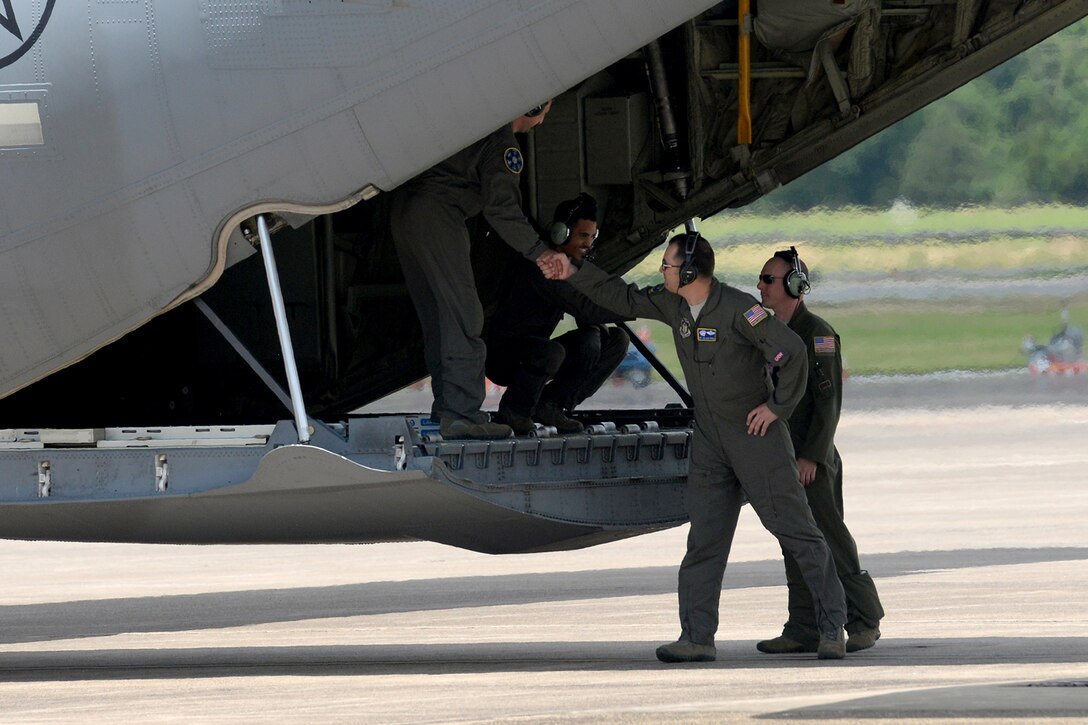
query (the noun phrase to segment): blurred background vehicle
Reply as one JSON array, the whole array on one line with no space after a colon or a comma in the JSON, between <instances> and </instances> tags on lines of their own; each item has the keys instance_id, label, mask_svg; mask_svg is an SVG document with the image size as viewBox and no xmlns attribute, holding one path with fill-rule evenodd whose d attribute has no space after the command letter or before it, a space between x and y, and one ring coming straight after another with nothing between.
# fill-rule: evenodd
<instances>
[{"instance_id":1,"label":"blurred background vehicle","mask_svg":"<svg viewBox=\"0 0 1088 725\"><path fill-rule=\"evenodd\" d=\"M651 364L633 344L629 344L626 355L614 372L613 379L616 383L626 382L637 388L644 388L650 384L653 378L654 369ZM656 347L652 340L652 331L648 325L640 325L635 331L636 335L651 353L656 353Z\"/></svg>"},{"instance_id":2,"label":"blurred background vehicle","mask_svg":"<svg viewBox=\"0 0 1088 725\"><path fill-rule=\"evenodd\" d=\"M1028 368L1032 374L1049 373L1059 374L1088 372L1088 363L1083 356L1084 331L1079 327L1069 324L1069 308L1063 308L1061 315L1063 324L1045 345L1038 343L1033 335L1024 336L1021 348L1028 357Z\"/></svg>"},{"instance_id":3,"label":"blurred background vehicle","mask_svg":"<svg viewBox=\"0 0 1088 725\"><path fill-rule=\"evenodd\" d=\"M614 379L618 382L627 382L636 388L644 388L650 384L653 374L653 368L643 355L631 344L626 355L614 372ZM655 346L648 342L647 347L651 352L655 352Z\"/></svg>"}]
</instances>

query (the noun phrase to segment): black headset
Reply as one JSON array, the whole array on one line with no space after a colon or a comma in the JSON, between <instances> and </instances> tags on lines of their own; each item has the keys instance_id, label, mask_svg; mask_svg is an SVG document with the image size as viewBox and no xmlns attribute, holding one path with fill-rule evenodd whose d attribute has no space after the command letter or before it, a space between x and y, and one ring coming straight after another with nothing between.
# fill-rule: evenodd
<instances>
[{"instance_id":1,"label":"black headset","mask_svg":"<svg viewBox=\"0 0 1088 725\"><path fill-rule=\"evenodd\" d=\"M688 232L685 236L685 258L679 270L679 288L692 283L697 279L699 271L694 262L694 254L696 245L699 235L696 233Z\"/></svg>"},{"instance_id":2,"label":"black headset","mask_svg":"<svg viewBox=\"0 0 1088 725\"><path fill-rule=\"evenodd\" d=\"M782 280L786 291L789 296L798 300L801 296L810 292L811 286L807 276L801 269L799 257L795 246L791 246L789 253L791 256L791 269Z\"/></svg>"},{"instance_id":3,"label":"black headset","mask_svg":"<svg viewBox=\"0 0 1088 725\"><path fill-rule=\"evenodd\" d=\"M570 209L563 219L557 219L549 226L549 238L553 246L561 246L571 237L573 224L579 213L589 209L596 210L597 202L591 195L581 192L574 200ZM599 234L598 228L594 235L594 242Z\"/></svg>"}]
</instances>

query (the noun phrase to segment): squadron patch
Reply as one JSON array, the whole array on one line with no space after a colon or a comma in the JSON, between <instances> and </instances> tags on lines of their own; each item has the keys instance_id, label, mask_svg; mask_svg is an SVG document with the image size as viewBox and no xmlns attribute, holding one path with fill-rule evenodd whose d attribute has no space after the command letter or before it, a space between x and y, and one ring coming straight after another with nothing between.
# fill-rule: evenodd
<instances>
[{"instance_id":1,"label":"squadron patch","mask_svg":"<svg viewBox=\"0 0 1088 725\"><path fill-rule=\"evenodd\" d=\"M709 328L699 327L697 330L697 340L700 342L716 342L717 336L717 332L716 328Z\"/></svg>"},{"instance_id":2,"label":"squadron patch","mask_svg":"<svg viewBox=\"0 0 1088 725\"><path fill-rule=\"evenodd\" d=\"M691 329L688 320L682 318L678 331L681 337L685 339L691 336Z\"/></svg>"},{"instance_id":3,"label":"squadron patch","mask_svg":"<svg viewBox=\"0 0 1088 725\"><path fill-rule=\"evenodd\" d=\"M767 312L761 305L756 304L744 313L744 317L753 328L769 316Z\"/></svg>"},{"instance_id":4,"label":"squadron patch","mask_svg":"<svg viewBox=\"0 0 1088 725\"><path fill-rule=\"evenodd\" d=\"M819 354L834 354L836 351L836 339L832 336L815 336L813 340L814 353Z\"/></svg>"},{"instance_id":5,"label":"squadron patch","mask_svg":"<svg viewBox=\"0 0 1088 725\"><path fill-rule=\"evenodd\" d=\"M524 159L520 149L513 147L505 149L504 156L504 161L507 167L512 173L519 174L524 167Z\"/></svg>"}]
</instances>

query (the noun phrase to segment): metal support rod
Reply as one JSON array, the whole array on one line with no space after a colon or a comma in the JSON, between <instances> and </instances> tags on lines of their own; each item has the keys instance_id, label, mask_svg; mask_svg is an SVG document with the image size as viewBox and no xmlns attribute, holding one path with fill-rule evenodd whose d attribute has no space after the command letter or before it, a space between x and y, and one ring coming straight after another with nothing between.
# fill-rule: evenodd
<instances>
[{"instance_id":1,"label":"metal support rod","mask_svg":"<svg viewBox=\"0 0 1088 725\"><path fill-rule=\"evenodd\" d=\"M257 217L257 224L261 250L273 306L275 318L293 409L298 437L300 443L307 443L310 438L310 430L302 396L300 383L276 265L266 218L262 215Z\"/></svg>"},{"instance_id":2,"label":"metal support rod","mask_svg":"<svg viewBox=\"0 0 1088 725\"><path fill-rule=\"evenodd\" d=\"M678 130L671 104L662 51L658 40L652 40L644 49L646 60L646 70L650 86L658 113L662 145L669 150L676 150L679 145Z\"/></svg>"},{"instance_id":3,"label":"metal support rod","mask_svg":"<svg viewBox=\"0 0 1088 725\"><path fill-rule=\"evenodd\" d=\"M737 143L743 145L752 143L752 124L750 102L751 68L750 57L751 18L749 8L749 0L738 0L738 98Z\"/></svg>"},{"instance_id":4,"label":"metal support rod","mask_svg":"<svg viewBox=\"0 0 1088 725\"><path fill-rule=\"evenodd\" d=\"M693 408L693 399L683 386L635 333L626 322L621 321L616 323L618 327L622 329L628 334L630 341L636 348L661 376L674 390L688 408Z\"/></svg>"},{"instance_id":5,"label":"metal support rod","mask_svg":"<svg viewBox=\"0 0 1088 725\"><path fill-rule=\"evenodd\" d=\"M329 353L326 372L332 380L339 376L339 358L337 313L338 309L336 297L335 265L336 253L332 215L326 214L313 224L319 240L318 248L321 252L321 283L324 293L324 323Z\"/></svg>"},{"instance_id":6,"label":"metal support rod","mask_svg":"<svg viewBox=\"0 0 1088 725\"><path fill-rule=\"evenodd\" d=\"M272 376L248 350L230 329L202 298L197 298L193 302L235 351L251 368L285 407L292 412L292 401L287 393Z\"/></svg>"},{"instance_id":7,"label":"metal support rod","mask_svg":"<svg viewBox=\"0 0 1088 725\"><path fill-rule=\"evenodd\" d=\"M815 50L822 65L839 107L840 112L843 117L850 117L853 106L851 99L847 82L835 59L832 43L821 40L817 45Z\"/></svg>"}]
</instances>

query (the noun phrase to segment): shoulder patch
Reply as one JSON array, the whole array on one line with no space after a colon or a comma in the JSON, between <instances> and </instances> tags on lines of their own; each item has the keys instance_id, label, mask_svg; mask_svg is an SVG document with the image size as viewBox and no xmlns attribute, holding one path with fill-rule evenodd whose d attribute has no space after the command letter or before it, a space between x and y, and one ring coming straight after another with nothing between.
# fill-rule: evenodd
<instances>
[{"instance_id":1,"label":"shoulder patch","mask_svg":"<svg viewBox=\"0 0 1088 725\"><path fill-rule=\"evenodd\" d=\"M754 327L768 317L767 311L760 305L756 304L743 313L745 318L752 327Z\"/></svg>"},{"instance_id":2,"label":"shoulder patch","mask_svg":"<svg viewBox=\"0 0 1088 725\"><path fill-rule=\"evenodd\" d=\"M524 166L524 160L520 149L513 147L508 147L504 153L504 161L507 168L514 174L520 174Z\"/></svg>"},{"instance_id":3,"label":"shoulder patch","mask_svg":"<svg viewBox=\"0 0 1088 725\"><path fill-rule=\"evenodd\" d=\"M835 354L837 346L835 337L831 336L815 336L813 339L813 346L815 354Z\"/></svg>"}]
</instances>

